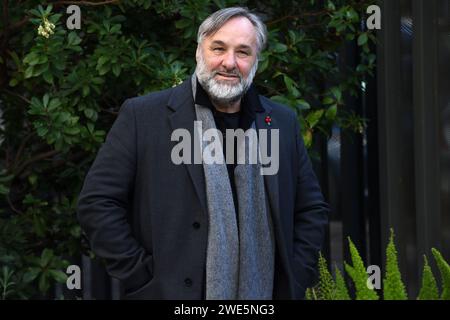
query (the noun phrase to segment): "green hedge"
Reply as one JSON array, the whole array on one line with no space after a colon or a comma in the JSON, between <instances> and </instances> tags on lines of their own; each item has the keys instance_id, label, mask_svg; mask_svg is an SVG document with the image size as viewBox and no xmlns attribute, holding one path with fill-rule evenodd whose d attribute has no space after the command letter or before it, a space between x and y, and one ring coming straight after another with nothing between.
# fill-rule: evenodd
<instances>
[{"instance_id":1,"label":"green hedge","mask_svg":"<svg viewBox=\"0 0 450 320\"><path fill-rule=\"evenodd\" d=\"M311 146L315 134L329 135L331 125L336 124L345 129L360 131L364 129L363 119L342 110L344 93L356 95L361 91L360 84L374 69L375 55L369 51L369 43L374 41L374 34L359 29L367 6L364 1L320 1L279 1L184 1L178 0L156 1L145 0L103 1L100 6L85 0L81 6L81 30L68 30L66 26L68 1L25 1L11 1L0 22L0 105L3 111L0 135L0 264L2 268L0 286L3 298L25 298L45 296L55 281L64 282L65 257L75 257L87 249L80 245L81 230L76 221L75 205L85 174L124 100L129 97L177 85L193 72L195 64L196 32L201 21L218 8L240 4L260 12L267 23L269 31L269 46L262 56L256 82L261 93L290 106L297 112L307 148ZM347 41L355 41L361 50L358 68L339 70L337 63L338 52Z\"/></svg>"}]
</instances>

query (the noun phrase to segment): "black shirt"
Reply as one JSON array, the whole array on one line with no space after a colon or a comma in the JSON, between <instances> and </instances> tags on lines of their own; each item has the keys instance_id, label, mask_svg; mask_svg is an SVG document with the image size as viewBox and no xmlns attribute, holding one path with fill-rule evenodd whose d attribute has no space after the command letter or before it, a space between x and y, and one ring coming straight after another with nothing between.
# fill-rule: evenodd
<instances>
[{"instance_id":1,"label":"black shirt","mask_svg":"<svg viewBox=\"0 0 450 320\"><path fill-rule=\"evenodd\" d=\"M233 113L227 113L214 110L213 113L216 126L221 132L223 137L223 147L224 157L226 157L227 140L226 139L226 129L231 129L235 130L240 128L241 111ZM238 205L236 188L234 178L234 170L236 166L237 160L237 144L235 139L234 144L234 158L232 163L226 162L228 174L233 195L234 202L236 211L237 211L237 203Z\"/></svg>"}]
</instances>

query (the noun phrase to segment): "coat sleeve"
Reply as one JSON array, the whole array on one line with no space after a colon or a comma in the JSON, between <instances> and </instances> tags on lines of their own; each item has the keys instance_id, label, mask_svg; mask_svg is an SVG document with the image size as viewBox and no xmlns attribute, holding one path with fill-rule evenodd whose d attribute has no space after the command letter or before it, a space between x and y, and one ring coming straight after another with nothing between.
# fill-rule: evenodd
<instances>
[{"instance_id":1,"label":"coat sleeve","mask_svg":"<svg viewBox=\"0 0 450 320\"><path fill-rule=\"evenodd\" d=\"M122 106L119 115L108 134L105 142L100 149L95 160L86 177L78 202L78 219L83 230L86 234L92 250L96 255L105 260L108 273L113 277L123 280L130 291L140 287L152 278L152 257L133 236L127 217L130 212L130 204L135 177L137 157L136 142L136 126L132 100L126 100Z\"/></svg>"},{"instance_id":2,"label":"coat sleeve","mask_svg":"<svg viewBox=\"0 0 450 320\"><path fill-rule=\"evenodd\" d=\"M303 299L305 289L314 285L317 277L317 270L318 254L322 247L325 237L325 231L328 224L329 206L324 200L318 181L314 172L306 149L300 131L297 119L295 119L296 145L298 166L295 202L294 223L294 271L297 282L297 296Z\"/></svg>"}]
</instances>

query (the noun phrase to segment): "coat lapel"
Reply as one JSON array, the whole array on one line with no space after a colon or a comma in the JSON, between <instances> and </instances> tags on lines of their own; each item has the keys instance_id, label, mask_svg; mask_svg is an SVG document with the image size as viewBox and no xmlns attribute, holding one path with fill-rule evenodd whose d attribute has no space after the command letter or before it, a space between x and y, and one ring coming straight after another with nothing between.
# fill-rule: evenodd
<instances>
[{"instance_id":1,"label":"coat lapel","mask_svg":"<svg viewBox=\"0 0 450 320\"><path fill-rule=\"evenodd\" d=\"M264 129L268 129L267 140L268 145L267 148L269 155L271 152L271 129L279 129L278 123L276 119L271 116L272 107L260 99L262 107L264 108L264 112L256 112L256 126L257 130ZM278 178L278 174L274 175L264 175L265 184L269 198L269 200L274 217L279 222L279 193ZM265 120L267 116L271 117L271 123L272 124L268 125Z\"/></svg>"},{"instance_id":2,"label":"coat lapel","mask_svg":"<svg viewBox=\"0 0 450 320\"><path fill-rule=\"evenodd\" d=\"M290 266L285 237L280 215L279 196L279 187L278 174L273 175L264 175L265 186L268 195L274 229L274 233L276 241L276 247L278 251L282 266L283 266L288 277L292 278L292 272ZM267 151L271 154L271 129L280 129L279 124L276 117L271 114L272 108L264 99L260 99L261 104L265 111L263 112L256 113L256 125L257 129L268 129L268 146ZM289 281L289 284L292 295L294 291L292 285L292 281ZM265 120L268 115L271 121L270 125L267 124ZM280 158L281 154L279 154Z\"/></svg>"},{"instance_id":3,"label":"coat lapel","mask_svg":"<svg viewBox=\"0 0 450 320\"><path fill-rule=\"evenodd\" d=\"M172 130L181 129L185 129L189 131L191 138L191 142L194 143L194 122L196 119L194 106L194 102L191 85L191 78L185 81L179 86L175 88L168 102L168 108L174 112L169 117L169 119ZM199 164L190 163L192 164L183 164L187 169L193 184L202 208L206 214L207 213L206 194L206 190L204 178L203 166Z\"/></svg>"}]
</instances>

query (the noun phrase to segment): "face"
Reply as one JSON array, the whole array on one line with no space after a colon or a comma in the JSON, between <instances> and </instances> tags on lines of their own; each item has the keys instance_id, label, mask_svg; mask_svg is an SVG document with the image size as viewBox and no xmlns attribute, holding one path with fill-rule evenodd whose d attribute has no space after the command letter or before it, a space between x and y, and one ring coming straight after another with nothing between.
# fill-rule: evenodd
<instances>
[{"instance_id":1,"label":"face","mask_svg":"<svg viewBox=\"0 0 450 320\"><path fill-rule=\"evenodd\" d=\"M221 104L230 104L239 100L250 86L257 69L257 49L256 30L252 23L245 17L237 17L231 19L225 24L214 34L204 38L197 48L196 58L197 62L196 74L202 86L208 93L212 99Z\"/></svg>"}]
</instances>

